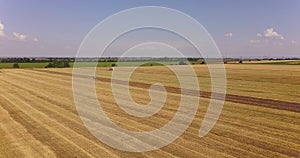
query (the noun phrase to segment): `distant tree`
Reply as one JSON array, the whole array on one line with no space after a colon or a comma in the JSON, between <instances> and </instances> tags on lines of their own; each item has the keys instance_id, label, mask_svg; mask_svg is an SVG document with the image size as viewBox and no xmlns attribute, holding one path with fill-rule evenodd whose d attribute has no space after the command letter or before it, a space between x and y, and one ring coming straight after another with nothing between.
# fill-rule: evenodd
<instances>
[{"instance_id":1,"label":"distant tree","mask_svg":"<svg viewBox=\"0 0 300 158\"><path fill-rule=\"evenodd\" d=\"M64 67L70 67L70 65L68 61L65 61L64 63Z\"/></svg>"},{"instance_id":2,"label":"distant tree","mask_svg":"<svg viewBox=\"0 0 300 158\"><path fill-rule=\"evenodd\" d=\"M54 67L57 68L64 68L64 62L60 60L55 60L54 63Z\"/></svg>"},{"instance_id":3,"label":"distant tree","mask_svg":"<svg viewBox=\"0 0 300 158\"><path fill-rule=\"evenodd\" d=\"M51 62L49 63L47 63L49 64L44 67L46 68L53 68L54 66L55 65Z\"/></svg>"},{"instance_id":4,"label":"distant tree","mask_svg":"<svg viewBox=\"0 0 300 158\"><path fill-rule=\"evenodd\" d=\"M52 62L48 63L48 65L44 67L47 68L61 68L70 67L69 61L67 59L66 61L60 60L53 60Z\"/></svg>"},{"instance_id":5,"label":"distant tree","mask_svg":"<svg viewBox=\"0 0 300 158\"><path fill-rule=\"evenodd\" d=\"M205 64L205 61L202 61L201 64Z\"/></svg>"},{"instance_id":6,"label":"distant tree","mask_svg":"<svg viewBox=\"0 0 300 158\"><path fill-rule=\"evenodd\" d=\"M179 65L188 65L182 60L180 60L179 63Z\"/></svg>"},{"instance_id":7,"label":"distant tree","mask_svg":"<svg viewBox=\"0 0 300 158\"><path fill-rule=\"evenodd\" d=\"M117 64L114 63L110 66L114 67L117 67Z\"/></svg>"},{"instance_id":8,"label":"distant tree","mask_svg":"<svg viewBox=\"0 0 300 158\"><path fill-rule=\"evenodd\" d=\"M18 63L14 63L13 66L13 68L20 68Z\"/></svg>"},{"instance_id":9,"label":"distant tree","mask_svg":"<svg viewBox=\"0 0 300 158\"><path fill-rule=\"evenodd\" d=\"M242 61L241 59L239 62L240 64L244 62Z\"/></svg>"}]
</instances>

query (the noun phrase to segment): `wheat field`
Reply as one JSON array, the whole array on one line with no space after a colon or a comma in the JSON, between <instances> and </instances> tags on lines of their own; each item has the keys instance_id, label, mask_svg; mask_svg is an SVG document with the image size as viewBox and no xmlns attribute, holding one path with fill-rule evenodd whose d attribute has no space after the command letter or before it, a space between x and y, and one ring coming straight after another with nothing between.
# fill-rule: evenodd
<instances>
[{"instance_id":1,"label":"wheat field","mask_svg":"<svg viewBox=\"0 0 300 158\"><path fill-rule=\"evenodd\" d=\"M95 138L85 127L77 113L74 103L72 91L72 69L0 69L0 157L300 157L300 65L234 65L227 64L226 68L227 74L227 97L221 115L214 128L203 138L198 138L198 131L207 109L210 98L205 95L211 88L211 82L209 72L205 65L194 66L200 84L200 95L199 108L193 121L183 135L170 144L160 149L142 153L125 152L110 147ZM98 99L109 118L120 127L134 131L147 131L156 129L167 123L176 113L181 96L175 90L180 86L176 76L166 67L156 66L154 67L141 67L136 70L131 77L130 93L134 101L141 104L146 104L150 101L148 85L158 82L174 90L172 93L168 93L165 105L159 112L152 116L143 118L134 117L121 110L116 103L113 97L109 80L112 72L104 68L97 68L97 78L95 82ZM121 67L119 69L126 69Z\"/></svg>"}]
</instances>

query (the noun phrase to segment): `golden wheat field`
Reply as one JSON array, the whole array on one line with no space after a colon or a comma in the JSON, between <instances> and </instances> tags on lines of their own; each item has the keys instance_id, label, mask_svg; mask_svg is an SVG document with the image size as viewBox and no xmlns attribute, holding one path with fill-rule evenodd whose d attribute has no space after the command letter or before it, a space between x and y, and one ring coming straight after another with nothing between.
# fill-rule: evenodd
<instances>
[{"instance_id":1,"label":"golden wheat field","mask_svg":"<svg viewBox=\"0 0 300 158\"><path fill-rule=\"evenodd\" d=\"M200 127L208 106L211 80L209 73L205 65L194 66L200 86L200 95L199 108L193 121L183 135L170 144L160 149L142 153L137 153L121 151L108 146L95 138L85 127L77 113L74 103L72 91L72 69L67 68L61 69L0 69L0 157L252 157L300 157L300 65L267 65L227 64L226 68L227 74L227 92L226 101L219 119L213 129L203 138L198 138L198 131ZM119 108L113 97L109 80L112 72L104 68L97 68L97 78L95 82L98 99L107 115L114 123L123 128L134 131L149 131L160 127L167 123L175 114L181 97L176 90L180 86L176 77L168 68L159 66L152 67L140 67L131 76L130 92L133 100L144 105L150 101L148 85L158 82L166 86L170 90L163 108L153 116L140 118L131 116ZM126 69L119 67L115 69Z\"/></svg>"}]
</instances>

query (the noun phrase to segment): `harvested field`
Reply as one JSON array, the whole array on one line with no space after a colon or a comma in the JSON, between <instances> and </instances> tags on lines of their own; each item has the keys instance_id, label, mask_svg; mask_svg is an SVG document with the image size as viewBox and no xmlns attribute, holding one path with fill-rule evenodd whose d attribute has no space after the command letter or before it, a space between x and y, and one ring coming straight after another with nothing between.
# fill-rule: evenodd
<instances>
[{"instance_id":1,"label":"harvested field","mask_svg":"<svg viewBox=\"0 0 300 158\"><path fill-rule=\"evenodd\" d=\"M226 65L228 84L228 91L222 113L217 123L211 132L203 138L198 138L198 131L208 106L210 95L210 82L209 73L205 65L196 65L195 69L200 85L200 98L199 107L193 122L183 135L172 143L158 150L142 153L135 153L120 151L106 145L98 140L86 129L77 113L73 100L72 87L72 69L2 69L0 75L0 139L0 157L300 157L300 66L296 65ZM150 117L141 118L133 117L120 109L113 98L110 83L110 76L112 72L104 68L97 68L96 89L99 101L109 118L119 126L134 131L148 131L161 127L169 121L176 113L180 99L180 86L174 75L168 68L157 66L155 67L142 67L136 70L130 79L130 90L132 98L138 103L147 104L150 100L148 88L151 84L159 82L165 85L168 95L165 105L158 113ZM186 95L194 95L193 91L189 91ZM118 84L124 84L120 80Z\"/></svg>"}]
</instances>

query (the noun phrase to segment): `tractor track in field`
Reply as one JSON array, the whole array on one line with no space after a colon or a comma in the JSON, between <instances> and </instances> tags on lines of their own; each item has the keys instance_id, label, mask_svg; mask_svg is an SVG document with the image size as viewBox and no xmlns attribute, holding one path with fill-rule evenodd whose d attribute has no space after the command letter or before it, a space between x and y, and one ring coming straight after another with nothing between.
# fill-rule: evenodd
<instances>
[{"instance_id":1,"label":"tractor track in field","mask_svg":"<svg viewBox=\"0 0 300 158\"><path fill-rule=\"evenodd\" d=\"M249 96L244 96L232 94L226 94L225 101L250 105L264 107L282 110L285 110L295 112L300 112L300 103L290 102L277 100L262 98L253 97ZM204 98L211 98L212 94L211 92L203 91L197 92L199 91L177 88L179 87L164 86L167 92L171 93L187 95L194 96L198 96ZM148 89L150 88L152 84L139 82L131 81L128 84L127 81L113 79L102 77L97 77L96 80L102 82L112 82L116 84L125 85L130 85L128 86L139 88L143 88ZM32 69L32 71L36 71L41 72L67 76L72 76L72 74L63 72L55 72L50 70L46 70ZM224 99L223 98L224 94L219 94L215 93L213 99L220 100ZM81 75L74 75L74 76L86 78L91 76Z\"/></svg>"}]
</instances>

